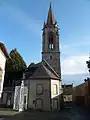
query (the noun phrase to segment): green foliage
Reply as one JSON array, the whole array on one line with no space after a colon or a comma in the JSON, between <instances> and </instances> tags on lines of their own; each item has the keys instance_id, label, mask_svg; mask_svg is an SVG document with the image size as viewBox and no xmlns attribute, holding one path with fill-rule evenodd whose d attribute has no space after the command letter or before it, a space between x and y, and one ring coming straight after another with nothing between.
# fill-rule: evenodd
<instances>
[{"instance_id":1,"label":"green foliage","mask_svg":"<svg viewBox=\"0 0 90 120\"><path fill-rule=\"evenodd\" d=\"M23 59L19 53L16 49L15 49L11 51L9 55L10 56L9 60L8 58L6 62L5 75L5 82L4 80L5 85L9 85L13 83L12 82L14 79L15 81L23 79L22 78L23 72L24 72L26 68L26 64Z\"/></svg>"},{"instance_id":2,"label":"green foliage","mask_svg":"<svg viewBox=\"0 0 90 120\"><path fill-rule=\"evenodd\" d=\"M24 71L26 68L26 64L23 59L19 53L16 49L15 49L11 51L9 55L11 57L7 60L6 65L6 71L9 72L17 72Z\"/></svg>"}]
</instances>

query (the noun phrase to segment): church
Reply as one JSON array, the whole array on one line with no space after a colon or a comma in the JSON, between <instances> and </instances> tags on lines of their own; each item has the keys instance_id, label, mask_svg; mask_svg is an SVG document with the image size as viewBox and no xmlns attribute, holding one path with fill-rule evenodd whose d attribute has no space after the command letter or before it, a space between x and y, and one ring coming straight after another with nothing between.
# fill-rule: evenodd
<instances>
[{"instance_id":1,"label":"church","mask_svg":"<svg viewBox=\"0 0 90 120\"><path fill-rule=\"evenodd\" d=\"M42 34L42 61L36 64L29 65L23 76L21 87L20 86L16 86L14 98L14 104L13 109L19 109L17 108L22 109L22 105L23 107L23 109L32 109L38 110L49 111L60 110L60 96L62 92L61 83L61 75L60 58L59 41L59 28L53 14L52 9L51 3L50 2L50 7L48 13L47 21L45 22L44 23L42 31L43 31ZM23 88L24 85L24 90ZM18 103L17 101L18 99ZM21 111L23 110L19 110Z\"/></svg>"}]
</instances>

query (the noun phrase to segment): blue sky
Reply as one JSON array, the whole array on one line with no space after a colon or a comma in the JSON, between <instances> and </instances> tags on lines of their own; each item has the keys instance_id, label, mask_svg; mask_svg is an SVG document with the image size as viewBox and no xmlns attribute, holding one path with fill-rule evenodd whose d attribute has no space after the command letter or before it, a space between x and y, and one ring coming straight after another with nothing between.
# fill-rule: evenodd
<instances>
[{"instance_id":1,"label":"blue sky","mask_svg":"<svg viewBox=\"0 0 90 120\"><path fill-rule=\"evenodd\" d=\"M0 40L4 42L9 52L12 48L17 48L20 53L23 57L27 64L28 64L34 61L35 62L39 62L41 59L42 39L42 31L43 23L47 18L48 11L50 2L49 0L0 0ZM55 18L57 21L59 25L60 29L60 39L61 59L62 73L65 74L69 74L86 73L87 71L86 65L85 63L87 59L88 61L88 54L90 51L90 0L53 0L52 2L52 6Z\"/></svg>"}]
</instances>

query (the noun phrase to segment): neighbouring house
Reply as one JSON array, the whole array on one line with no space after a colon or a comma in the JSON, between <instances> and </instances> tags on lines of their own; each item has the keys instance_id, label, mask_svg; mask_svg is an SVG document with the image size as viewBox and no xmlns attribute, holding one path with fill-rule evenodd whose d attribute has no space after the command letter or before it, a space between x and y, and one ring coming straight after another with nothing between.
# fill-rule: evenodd
<instances>
[{"instance_id":1,"label":"neighbouring house","mask_svg":"<svg viewBox=\"0 0 90 120\"><path fill-rule=\"evenodd\" d=\"M63 85L62 86L63 92L63 96L64 102L72 102L73 89L73 84L66 84L68 85L65 84Z\"/></svg>"},{"instance_id":2,"label":"neighbouring house","mask_svg":"<svg viewBox=\"0 0 90 120\"><path fill-rule=\"evenodd\" d=\"M2 95L3 89L4 78L5 72L5 68L6 60L9 56L8 57L8 53L5 46L1 41L0 44L0 100Z\"/></svg>"},{"instance_id":3,"label":"neighbouring house","mask_svg":"<svg viewBox=\"0 0 90 120\"><path fill-rule=\"evenodd\" d=\"M27 86L28 92L23 94L22 96L23 106L22 104L23 108L27 103L27 107L25 108L32 109L41 110L45 111L49 111L60 110L60 96L62 93L61 86L61 82L60 77L54 70L47 62L48 61L44 60L43 61L37 64L33 65L28 68L26 72L26 76L24 81L24 85ZM18 107L16 108L19 108L20 104L19 106L20 101L19 96L17 102L16 99L17 97L19 92L18 91L14 99L15 100L14 102L16 105L18 100ZM15 105L14 104L14 109L16 109Z\"/></svg>"},{"instance_id":4,"label":"neighbouring house","mask_svg":"<svg viewBox=\"0 0 90 120\"><path fill-rule=\"evenodd\" d=\"M74 87L73 90L73 102L77 104L78 105L83 105L90 106L90 78L88 78L84 80L85 82L79 85Z\"/></svg>"},{"instance_id":5,"label":"neighbouring house","mask_svg":"<svg viewBox=\"0 0 90 120\"><path fill-rule=\"evenodd\" d=\"M83 100L85 100L84 97L84 92L85 88L84 90L85 83L81 83L83 84L78 85L73 88L73 102L76 104L80 105L84 105L85 101Z\"/></svg>"}]
</instances>

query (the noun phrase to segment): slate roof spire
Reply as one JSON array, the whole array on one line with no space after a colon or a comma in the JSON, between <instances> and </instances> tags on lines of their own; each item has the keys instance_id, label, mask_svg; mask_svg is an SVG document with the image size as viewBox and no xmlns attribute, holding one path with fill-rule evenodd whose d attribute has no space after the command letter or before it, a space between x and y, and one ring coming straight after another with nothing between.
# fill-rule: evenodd
<instances>
[{"instance_id":1,"label":"slate roof spire","mask_svg":"<svg viewBox=\"0 0 90 120\"><path fill-rule=\"evenodd\" d=\"M55 24L55 20L52 10L52 3L50 1L50 7L49 8L47 20L47 24L49 24L50 25Z\"/></svg>"}]
</instances>

